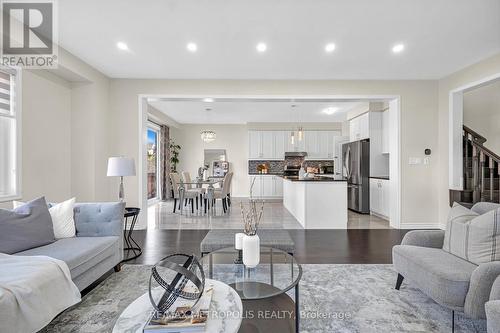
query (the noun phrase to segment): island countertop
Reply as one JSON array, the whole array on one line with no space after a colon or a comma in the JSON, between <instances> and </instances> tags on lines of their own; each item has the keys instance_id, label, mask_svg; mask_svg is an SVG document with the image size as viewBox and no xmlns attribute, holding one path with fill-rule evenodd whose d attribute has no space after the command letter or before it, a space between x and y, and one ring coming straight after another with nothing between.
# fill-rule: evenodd
<instances>
[{"instance_id":1,"label":"island countertop","mask_svg":"<svg viewBox=\"0 0 500 333\"><path fill-rule=\"evenodd\" d=\"M348 210L347 199L347 180L336 180L332 178L321 177L310 179L299 180L298 177L283 177L283 205L297 220L301 224L304 229L347 229Z\"/></svg>"},{"instance_id":2,"label":"island countertop","mask_svg":"<svg viewBox=\"0 0 500 333\"><path fill-rule=\"evenodd\" d=\"M279 176L285 180L287 180L297 182L347 182L347 179L335 179L331 177L320 176L316 176L312 178L307 178L301 179L297 176Z\"/></svg>"}]
</instances>

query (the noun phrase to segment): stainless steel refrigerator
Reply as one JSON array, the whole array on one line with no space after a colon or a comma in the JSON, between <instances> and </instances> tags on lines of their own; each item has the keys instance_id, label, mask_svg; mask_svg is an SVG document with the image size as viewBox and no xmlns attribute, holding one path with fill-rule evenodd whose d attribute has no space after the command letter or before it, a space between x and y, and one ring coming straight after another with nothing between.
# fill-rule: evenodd
<instances>
[{"instance_id":1,"label":"stainless steel refrigerator","mask_svg":"<svg viewBox=\"0 0 500 333\"><path fill-rule=\"evenodd\" d=\"M348 208L356 212L369 215L370 211L369 183L370 157L370 145L369 140L362 140L343 144L342 150L344 166L344 173L348 182Z\"/></svg>"}]
</instances>

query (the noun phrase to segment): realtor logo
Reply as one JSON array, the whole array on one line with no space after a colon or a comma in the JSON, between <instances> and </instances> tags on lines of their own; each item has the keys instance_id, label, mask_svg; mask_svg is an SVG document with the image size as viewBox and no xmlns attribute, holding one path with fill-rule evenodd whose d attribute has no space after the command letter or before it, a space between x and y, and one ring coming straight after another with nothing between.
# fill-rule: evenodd
<instances>
[{"instance_id":1,"label":"realtor logo","mask_svg":"<svg viewBox=\"0 0 500 333\"><path fill-rule=\"evenodd\" d=\"M57 49L55 11L55 0L49 0L42 1L30 0L26 1L20 0L16 1L6 0L1 1L2 13L2 53L1 64L7 66L18 66L26 68L53 68L57 67Z\"/></svg>"}]
</instances>

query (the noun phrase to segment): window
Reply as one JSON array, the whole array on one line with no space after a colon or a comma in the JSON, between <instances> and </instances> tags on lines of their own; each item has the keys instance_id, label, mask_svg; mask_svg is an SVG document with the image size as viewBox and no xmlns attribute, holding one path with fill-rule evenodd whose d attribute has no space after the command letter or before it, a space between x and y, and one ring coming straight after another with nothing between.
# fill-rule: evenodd
<instances>
[{"instance_id":1,"label":"window","mask_svg":"<svg viewBox=\"0 0 500 333\"><path fill-rule=\"evenodd\" d=\"M158 126L149 122L147 130L147 168L148 190L148 200L158 200L160 197L160 173L159 175L160 167L159 149L160 139L160 130Z\"/></svg>"},{"instance_id":2,"label":"window","mask_svg":"<svg viewBox=\"0 0 500 333\"><path fill-rule=\"evenodd\" d=\"M0 201L7 201L21 197L21 171L20 167L21 163L20 126L20 116L19 75L13 69L0 68Z\"/></svg>"}]
</instances>

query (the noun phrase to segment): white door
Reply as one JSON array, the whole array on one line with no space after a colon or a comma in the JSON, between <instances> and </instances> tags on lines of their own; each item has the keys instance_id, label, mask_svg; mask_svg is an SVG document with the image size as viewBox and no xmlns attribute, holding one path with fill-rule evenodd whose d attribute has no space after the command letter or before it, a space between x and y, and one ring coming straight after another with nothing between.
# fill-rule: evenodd
<instances>
[{"instance_id":1,"label":"white door","mask_svg":"<svg viewBox=\"0 0 500 333\"><path fill-rule=\"evenodd\" d=\"M328 159L332 158L332 152L331 148L333 145L333 136L331 131L318 131L317 134L317 157L321 159Z\"/></svg>"},{"instance_id":2,"label":"white door","mask_svg":"<svg viewBox=\"0 0 500 333\"><path fill-rule=\"evenodd\" d=\"M377 214L381 214L380 209L380 191L379 180L377 179L370 179L370 207L370 211L371 211Z\"/></svg>"},{"instance_id":3,"label":"white door","mask_svg":"<svg viewBox=\"0 0 500 333\"><path fill-rule=\"evenodd\" d=\"M272 197L274 192L274 176L269 175L267 176L261 176L262 178L262 197Z\"/></svg>"},{"instance_id":4,"label":"white door","mask_svg":"<svg viewBox=\"0 0 500 333\"><path fill-rule=\"evenodd\" d=\"M307 158L318 158L318 153L319 155L318 148L318 132L316 131L305 131L304 140L305 138L305 150L307 153Z\"/></svg>"},{"instance_id":5,"label":"white door","mask_svg":"<svg viewBox=\"0 0 500 333\"><path fill-rule=\"evenodd\" d=\"M273 196L278 197L283 197L283 180L282 178L278 176L274 176L274 191Z\"/></svg>"},{"instance_id":6,"label":"white door","mask_svg":"<svg viewBox=\"0 0 500 333\"><path fill-rule=\"evenodd\" d=\"M262 141L262 149L261 158L271 159L274 158L274 132L272 131L262 131L262 137L261 135Z\"/></svg>"},{"instance_id":7,"label":"white door","mask_svg":"<svg viewBox=\"0 0 500 333\"><path fill-rule=\"evenodd\" d=\"M252 159L257 159L261 158L262 141L261 136L261 132L259 131L249 131L249 158Z\"/></svg>"},{"instance_id":8,"label":"white door","mask_svg":"<svg viewBox=\"0 0 500 333\"><path fill-rule=\"evenodd\" d=\"M381 189L381 215L388 217L390 216L390 181L388 180L381 180L380 182L381 186L380 191Z\"/></svg>"},{"instance_id":9,"label":"white door","mask_svg":"<svg viewBox=\"0 0 500 333\"><path fill-rule=\"evenodd\" d=\"M286 146L286 142L287 136L285 131L274 131L274 158L282 160L284 159L284 157Z\"/></svg>"},{"instance_id":10,"label":"white door","mask_svg":"<svg viewBox=\"0 0 500 333\"><path fill-rule=\"evenodd\" d=\"M262 196L262 176L250 176L249 178L249 182L250 186L249 193L250 197L257 198L263 197Z\"/></svg>"},{"instance_id":11,"label":"white door","mask_svg":"<svg viewBox=\"0 0 500 333\"><path fill-rule=\"evenodd\" d=\"M359 133L358 140L366 139L370 137L370 124L369 120L370 120L370 113L366 113L358 117L359 119Z\"/></svg>"}]
</instances>

